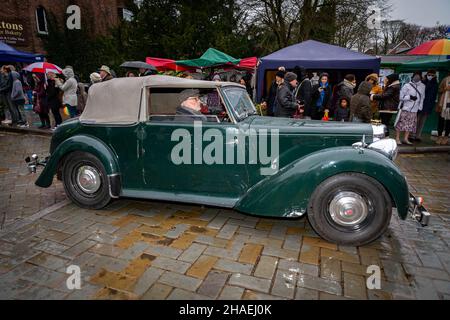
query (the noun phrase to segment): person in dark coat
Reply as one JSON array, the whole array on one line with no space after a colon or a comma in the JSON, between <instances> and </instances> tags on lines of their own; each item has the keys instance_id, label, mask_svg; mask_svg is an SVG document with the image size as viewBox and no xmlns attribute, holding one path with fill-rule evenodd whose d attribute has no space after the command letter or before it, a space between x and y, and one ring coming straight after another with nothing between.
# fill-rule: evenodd
<instances>
[{"instance_id":1,"label":"person in dark coat","mask_svg":"<svg viewBox=\"0 0 450 320\"><path fill-rule=\"evenodd\" d=\"M411 140L421 142L421 135L426 121L428 117L432 112L434 107L436 104L439 86L437 79L436 72L435 70L429 70L423 82L425 86L425 95L422 110L418 112L417 117L416 133L411 133Z\"/></svg>"},{"instance_id":2,"label":"person in dark coat","mask_svg":"<svg viewBox=\"0 0 450 320\"><path fill-rule=\"evenodd\" d=\"M55 81L56 74L52 72L47 72L47 85L45 90L47 97L47 104L53 115L55 120L55 127L59 126L62 122L62 118L60 112L60 108L62 107L62 103L60 100L60 89L56 86Z\"/></svg>"},{"instance_id":3,"label":"person in dark coat","mask_svg":"<svg viewBox=\"0 0 450 320\"><path fill-rule=\"evenodd\" d=\"M311 111L312 89L312 85L305 68L299 66L297 70L298 74L299 83L295 92L295 95L297 102L298 100L303 107L304 111L306 117L311 117Z\"/></svg>"},{"instance_id":4,"label":"person in dark coat","mask_svg":"<svg viewBox=\"0 0 450 320\"><path fill-rule=\"evenodd\" d=\"M39 73L40 74L34 74L35 84L36 82L35 91L35 96L33 109L39 116L41 123L40 129L51 129L49 114L49 109L47 101L46 88L46 84L45 80L44 75Z\"/></svg>"},{"instance_id":5,"label":"person in dark coat","mask_svg":"<svg viewBox=\"0 0 450 320\"><path fill-rule=\"evenodd\" d=\"M370 123L372 118L372 114L370 98L370 94L372 86L369 82L363 81L360 85L357 93L352 97L350 105L350 121L357 122Z\"/></svg>"},{"instance_id":6,"label":"person in dark coat","mask_svg":"<svg viewBox=\"0 0 450 320\"><path fill-rule=\"evenodd\" d=\"M277 100L276 99L277 95L278 87L284 80L285 72L283 71L278 71L276 74L275 79L272 83L269 90L268 95L264 102L266 103L267 109L267 116L274 116L275 114Z\"/></svg>"},{"instance_id":7,"label":"person in dark coat","mask_svg":"<svg viewBox=\"0 0 450 320\"><path fill-rule=\"evenodd\" d=\"M371 100L380 102L380 110L391 111L397 111L399 103L400 97L400 89L399 74L391 74L386 77L384 81L385 84L383 92L381 94L377 94L371 95ZM393 113L386 113L380 112L381 122L388 127L389 127Z\"/></svg>"},{"instance_id":8,"label":"person in dark coat","mask_svg":"<svg viewBox=\"0 0 450 320\"><path fill-rule=\"evenodd\" d=\"M349 121L350 111L350 101L347 97L343 97L341 98L340 98L338 106L335 110L334 115L334 120L337 121L341 121L345 122Z\"/></svg>"},{"instance_id":9,"label":"person in dark coat","mask_svg":"<svg viewBox=\"0 0 450 320\"><path fill-rule=\"evenodd\" d=\"M182 91L179 95L180 106L176 110L176 114L175 121L183 121L187 122L198 121L207 121L207 117L200 112L201 108L200 95L199 90L193 89L187 89Z\"/></svg>"},{"instance_id":10,"label":"person in dark coat","mask_svg":"<svg viewBox=\"0 0 450 320\"><path fill-rule=\"evenodd\" d=\"M347 74L344 78L344 80L338 84L335 88L334 93L332 107L331 111L330 109L331 114L334 114L334 112L339 106L342 98L346 98L350 101L352 97L354 94L354 90L356 86L356 78L354 74Z\"/></svg>"},{"instance_id":11,"label":"person in dark coat","mask_svg":"<svg viewBox=\"0 0 450 320\"><path fill-rule=\"evenodd\" d=\"M284 78L284 82L279 85L277 95L277 103L276 114L275 112L276 117L284 117L291 118L297 110L299 106L296 101L294 94L294 91L298 83L296 74L291 72L287 72Z\"/></svg>"},{"instance_id":12,"label":"person in dark coat","mask_svg":"<svg viewBox=\"0 0 450 320\"><path fill-rule=\"evenodd\" d=\"M311 109L311 118L314 120L321 120L323 117L325 112L329 112L331 107L332 90L331 86L328 81L330 76L326 73L322 73L320 77L319 83L312 88L312 99L313 101Z\"/></svg>"}]
</instances>

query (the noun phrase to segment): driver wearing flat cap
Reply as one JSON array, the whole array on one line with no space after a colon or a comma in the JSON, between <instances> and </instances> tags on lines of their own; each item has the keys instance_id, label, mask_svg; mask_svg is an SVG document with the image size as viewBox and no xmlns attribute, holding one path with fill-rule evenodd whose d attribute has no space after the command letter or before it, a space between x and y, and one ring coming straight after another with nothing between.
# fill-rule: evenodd
<instances>
[{"instance_id":1,"label":"driver wearing flat cap","mask_svg":"<svg viewBox=\"0 0 450 320\"><path fill-rule=\"evenodd\" d=\"M176 120L186 121L190 121L194 120L199 121L207 121L207 117L200 112L201 109L200 94L199 90L193 89L187 89L182 91L179 95L180 106L176 110L176 116L177 114Z\"/></svg>"}]
</instances>

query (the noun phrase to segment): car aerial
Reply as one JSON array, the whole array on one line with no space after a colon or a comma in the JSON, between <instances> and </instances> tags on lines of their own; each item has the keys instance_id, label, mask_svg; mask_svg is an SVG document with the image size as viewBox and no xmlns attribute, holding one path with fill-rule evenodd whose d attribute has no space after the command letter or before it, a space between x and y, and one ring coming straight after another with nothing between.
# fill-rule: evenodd
<instances>
[{"instance_id":1,"label":"car aerial","mask_svg":"<svg viewBox=\"0 0 450 320\"><path fill-rule=\"evenodd\" d=\"M156 75L142 78L119 78L90 86L87 106L80 117L67 120L53 132L49 156L41 161L34 155L28 161L31 172L40 164L45 166L35 184L41 187L50 187L55 175L62 181L67 195L77 206L90 209L102 209L113 199L122 197L180 202L231 208L243 213L265 217L295 218L307 216L312 227L321 237L331 242L348 245L364 245L380 237L388 227L394 206L400 218L405 219L409 213L424 225L428 223L429 214L422 205L422 200L411 195L405 177L393 161L397 154L396 141L385 137L386 128L382 125L266 117L257 114L255 107L243 86L228 82L213 82ZM197 91L206 115L179 116L176 111L180 103L179 95L188 89Z\"/></svg>"}]
</instances>

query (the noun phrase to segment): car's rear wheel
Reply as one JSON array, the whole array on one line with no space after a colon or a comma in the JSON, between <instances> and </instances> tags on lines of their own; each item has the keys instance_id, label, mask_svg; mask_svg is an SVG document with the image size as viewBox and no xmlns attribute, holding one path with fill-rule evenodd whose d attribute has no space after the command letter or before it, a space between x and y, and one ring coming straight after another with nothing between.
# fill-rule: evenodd
<instances>
[{"instance_id":1,"label":"car's rear wheel","mask_svg":"<svg viewBox=\"0 0 450 320\"><path fill-rule=\"evenodd\" d=\"M109 192L109 183L105 169L99 159L90 153L78 152L74 152L65 157L62 172L62 177L63 183L67 196L76 204L81 207L91 209L100 209L106 206L111 200Z\"/></svg>"},{"instance_id":2,"label":"car's rear wheel","mask_svg":"<svg viewBox=\"0 0 450 320\"><path fill-rule=\"evenodd\" d=\"M389 195L383 186L376 180L366 175L354 173L346 173L334 176L326 180L317 187L310 199L308 210L308 220L315 231L322 237L331 242L346 245L353 245L357 246L369 243L381 236L386 230L389 224L392 212L392 207Z\"/></svg>"}]
</instances>

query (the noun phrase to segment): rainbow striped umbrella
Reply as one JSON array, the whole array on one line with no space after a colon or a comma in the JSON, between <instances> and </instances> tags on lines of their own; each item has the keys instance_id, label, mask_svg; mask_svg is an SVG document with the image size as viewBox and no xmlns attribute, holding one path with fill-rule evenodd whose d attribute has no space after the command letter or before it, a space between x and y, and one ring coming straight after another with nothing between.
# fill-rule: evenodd
<instances>
[{"instance_id":1,"label":"rainbow striped umbrella","mask_svg":"<svg viewBox=\"0 0 450 320\"><path fill-rule=\"evenodd\" d=\"M450 55L450 39L437 39L439 40L434 40L427 42L424 43L408 52L409 55Z\"/></svg>"}]
</instances>

